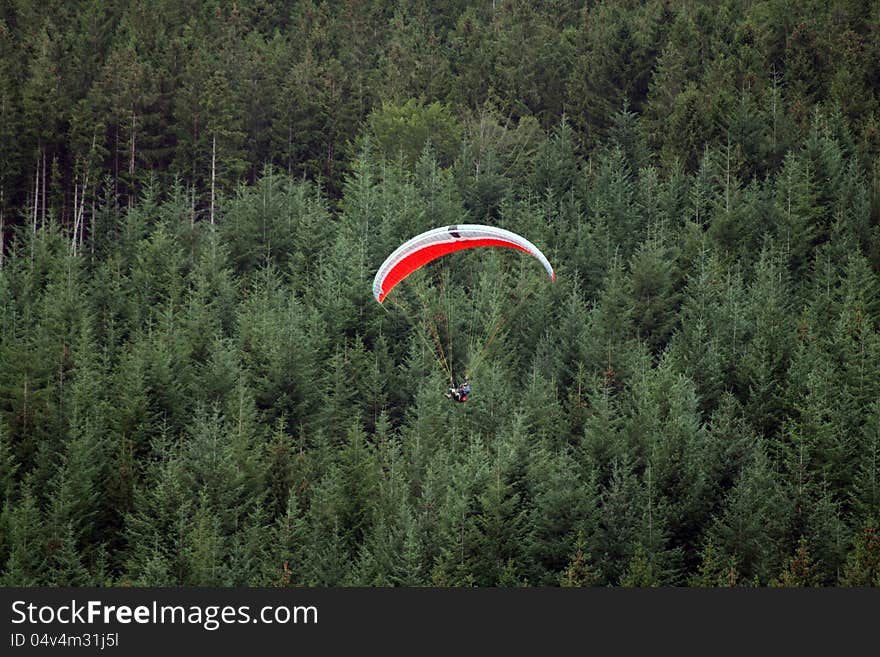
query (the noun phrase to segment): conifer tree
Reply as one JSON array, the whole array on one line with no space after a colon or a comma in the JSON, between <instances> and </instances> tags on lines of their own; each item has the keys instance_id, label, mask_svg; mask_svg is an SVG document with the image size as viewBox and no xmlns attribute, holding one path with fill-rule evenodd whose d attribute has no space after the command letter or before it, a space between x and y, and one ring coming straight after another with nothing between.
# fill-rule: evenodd
<instances>
[{"instance_id":1,"label":"conifer tree","mask_svg":"<svg viewBox=\"0 0 880 657\"><path fill-rule=\"evenodd\" d=\"M777 579L771 580L771 586L786 587L815 587L821 584L817 566L811 558L807 541L802 537L794 554L787 560L783 570Z\"/></svg>"},{"instance_id":2,"label":"conifer tree","mask_svg":"<svg viewBox=\"0 0 880 657\"><path fill-rule=\"evenodd\" d=\"M756 267L755 280L748 292L749 305L744 309L745 320L751 329L749 339L741 355L738 367L740 380L739 387L745 400L745 409L753 427L761 434L769 436L777 432L782 420L788 413L784 393L794 327L791 321L790 299L791 295L789 282L779 262L772 252L764 251Z\"/></svg>"},{"instance_id":3,"label":"conifer tree","mask_svg":"<svg viewBox=\"0 0 880 657\"><path fill-rule=\"evenodd\" d=\"M287 506L285 512L277 517L269 538L269 552L268 563L270 570L266 575L267 580L274 586L296 586L302 584L308 556L304 551L308 529L298 499L297 490L291 490L287 497Z\"/></svg>"},{"instance_id":4,"label":"conifer tree","mask_svg":"<svg viewBox=\"0 0 880 657\"><path fill-rule=\"evenodd\" d=\"M720 514L716 518L711 527L709 537L725 557L735 557L740 572L745 580L755 578L762 583L768 582L782 566L783 556L780 552L780 544L784 539L785 528L791 513L790 503L782 485L777 478L763 446L758 446L752 453L750 462L746 463L734 487L727 496Z\"/></svg>"},{"instance_id":5,"label":"conifer tree","mask_svg":"<svg viewBox=\"0 0 880 657\"><path fill-rule=\"evenodd\" d=\"M851 493L852 505L858 517L867 518L878 513L880 506L880 404L875 402L869 409L864 427L864 442L859 454L859 462L854 475Z\"/></svg>"},{"instance_id":6,"label":"conifer tree","mask_svg":"<svg viewBox=\"0 0 880 657\"><path fill-rule=\"evenodd\" d=\"M598 583L599 575L594 569L591 563L591 558L588 552L586 552L586 545L582 534L579 533L575 542L575 550L565 570L560 574L559 579L560 586L565 587L578 587L593 586Z\"/></svg>"},{"instance_id":7,"label":"conifer tree","mask_svg":"<svg viewBox=\"0 0 880 657\"><path fill-rule=\"evenodd\" d=\"M880 536L878 538L877 523L869 520L862 525L854 538L854 548L849 557L839 583L844 586L870 586L875 587L880 586Z\"/></svg>"},{"instance_id":8,"label":"conifer tree","mask_svg":"<svg viewBox=\"0 0 880 657\"><path fill-rule=\"evenodd\" d=\"M528 527L528 550L530 561L536 564L538 571L532 583L555 583L560 580L573 585L589 585L595 583L597 577L590 564L588 537L592 537L596 531L599 514L598 483L594 471L582 473L566 449L556 454L542 450L535 455L529 474L531 494Z\"/></svg>"},{"instance_id":9,"label":"conifer tree","mask_svg":"<svg viewBox=\"0 0 880 657\"><path fill-rule=\"evenodd\" d=\"M74 530L69 524L66 532L53 538L50 545L50 554L47 578L49 583L54 586L87 586L93 583L91 575L83 565L77 545L77 541Z\"/></svg>"},{"instance_id":10,"label":"conifer tree","mask_svg":"<svg viewBox=\"0 0 880 657\"><path fill-rule=\"evenodd\" d=\"M638 544L628 566L626 571L622 577L620 582L620 586L625 587L657 587L661 585L661 581L656 571L656 567L652 561L651 556L640 543Z\"/></svg>"},{"instance_id":11,"label":"conifer tree","mask_svg":"<svg viewBox=\"0 0 880 657\"><path fill-rule=\"evenodd\" d=\"M37 503L28 482L22 484L19 497L13 507L8 500L4 507L5 525L8 529L7 556L3 571L3 583L7 586L34 586L47 585L47 538Z\"/></svg>"},{"instance_id":12,"label":"conifer tree","mask_svg":"<svg viewBox=\"0 0 880 657\"><path fill-rule=\"evenodd\" d=\"M711 541L706 543L702 551L699 570L691 576L688 583L691 587L730 587L737 586L739 581L735 558L729 555L726 560Z\"/></svg>"}]
</instances>

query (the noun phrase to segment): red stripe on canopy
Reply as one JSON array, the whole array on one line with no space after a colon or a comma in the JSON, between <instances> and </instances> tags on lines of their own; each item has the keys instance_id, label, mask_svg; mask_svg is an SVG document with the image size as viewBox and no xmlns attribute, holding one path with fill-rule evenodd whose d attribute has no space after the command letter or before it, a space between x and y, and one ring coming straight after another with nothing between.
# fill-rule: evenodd
<instances>
[{"instance_id":1,"label":"red stripe on canopy","mask_svg":"<svg viewBox=\"0 0 880 657\"><path fill-rule=\"evenodd\" d=\"M484 238L477 239L466 239L430 244L406 256L397 262L389 271L381 282L381 291L378 301L381 303L390 291L404 278L426 264L444 255L457 251L473 248L492 246L513 248L534 256L530 251L512 242L500 239Z\"/></svg>"}]
</instances>

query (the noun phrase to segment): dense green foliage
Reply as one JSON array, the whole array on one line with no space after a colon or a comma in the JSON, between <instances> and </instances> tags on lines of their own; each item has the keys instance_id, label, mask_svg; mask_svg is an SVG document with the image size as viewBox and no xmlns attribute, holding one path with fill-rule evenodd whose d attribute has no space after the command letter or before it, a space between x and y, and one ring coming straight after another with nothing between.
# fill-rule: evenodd
<instances>
[{"instance_id":1,"label":"dense green foliage","mask_svg":"<svg viewBox=\"0 0 880 657\"><path fill-rule=\"evenodd\" d=\"M0 583L7 585L150 585L751 586L880 585L880 6L855 0L735 2L296 2L0 1ZM467 222L495 224L521 233L541 247L558 271L551 285L536 262L514 253L461 253L417 279L430 294L432 275L443 272L445 314L459 335L484 331L501 312L506 320L472 373L473 397L463 406L443 399L445 379L419 317L373 301L371 279L385 256L404 239L430 227Z\"/></svg>"}]
</instances>

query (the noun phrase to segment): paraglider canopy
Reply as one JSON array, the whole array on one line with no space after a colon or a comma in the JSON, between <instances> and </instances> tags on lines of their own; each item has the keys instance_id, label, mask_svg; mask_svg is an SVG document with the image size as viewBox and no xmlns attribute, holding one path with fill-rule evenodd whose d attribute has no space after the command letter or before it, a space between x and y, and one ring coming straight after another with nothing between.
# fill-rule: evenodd
<instances>
[{"instance_id":1,"label":"paraglider canopy","mask_svg":"<svg viewBox=\"0 0 880 657\"><path fill-rule=\"evenodd\" d=\"M380 304L390 291L401 281L413 272L430 262L452 252L479 247L504 247L518 249L538 259L546 270L551 279L555 281L555 272L544 254L533 244L524 238L512 232L499 228L483 225L466 224L437 228L413 237L395 250L380 267L373 281L373 295Z\"/></svg>"}]
</instances>

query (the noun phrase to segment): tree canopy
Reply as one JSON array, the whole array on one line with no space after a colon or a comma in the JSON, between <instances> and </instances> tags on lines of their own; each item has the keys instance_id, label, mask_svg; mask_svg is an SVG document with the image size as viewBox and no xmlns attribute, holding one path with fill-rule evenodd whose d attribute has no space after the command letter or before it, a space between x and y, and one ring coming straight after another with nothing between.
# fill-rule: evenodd
<instances>
[{"instance_id":1,"label":"tree canopy","mask_svg":"<svg viewBox=\"0 0 880 657\"><path fill-rule=\"evenodd\" d=\"M409 586L880 586L880 17L876 2L681 2L356 2L221 0L197 3L75 0L44 5L0 1L0 580L4 585ZM517 254L462 252L415 277L411 313L375 303L370 284L382 260L402 241L433 227L466 223L494 225L525 235L554 263L556 282ZM466 405L443 399L446 381L423 320L428 307L440 318L438 335L461 359L472 345L482 345Z\"/></svg>"}]
</instances>

